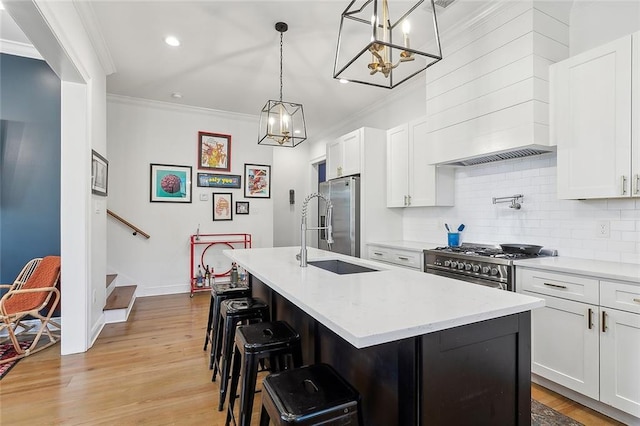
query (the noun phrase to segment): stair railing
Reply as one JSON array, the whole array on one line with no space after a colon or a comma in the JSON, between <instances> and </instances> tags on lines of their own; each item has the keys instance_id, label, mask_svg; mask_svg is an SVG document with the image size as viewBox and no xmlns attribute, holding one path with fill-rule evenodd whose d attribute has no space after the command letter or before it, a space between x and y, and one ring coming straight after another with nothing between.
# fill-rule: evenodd
<instances>
[{"instance_id":1,"label":"stair railing","mask_svg":"<svg viewBox=\"0 0 640 426\"><path fill-rule=\"evenodd\" d=\"M150 235L143 231L139 228L115 213L108 209L107 210L107 214L111 216L115 219L122 223L133 230L133 234L135 237L138 233L148 239L150 238Z\"/></svg>"}]
</instances>

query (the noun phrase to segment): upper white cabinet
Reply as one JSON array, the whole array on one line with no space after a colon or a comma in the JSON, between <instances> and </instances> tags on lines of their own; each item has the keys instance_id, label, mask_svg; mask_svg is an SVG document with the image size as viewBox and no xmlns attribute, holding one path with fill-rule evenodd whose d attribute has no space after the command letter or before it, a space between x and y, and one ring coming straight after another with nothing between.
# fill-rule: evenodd
<instances>
[{"instance_id":1,"label":"upper white cabinet","mask_svg":"<svg viewBox=\"0 0 640 426\"><path fill-rule=\"evenodd\" d=\"M361 161L362 137L363 129L358 129L343 136L334 141L327 144L326 157L326 168L327 180L361 173Z\"/></svg>"},{"instance_id":2,"label":"upper white cabinet","mask_svg":"<svg viewBox=\"0 0 640 426\"><path fill-rule=\"evenodd\" d=\"M326 145L326 162L327 180L356 174L360 174L360 239L361 243L360 252L363 257L367 252L367 244L372 241L382 241L397 240L402 237L402 213L395 209L387 209L386 204L386 176L385 172L386 140L386 130L362 127L343 136Z\"/></svg>"},{"instance_id":3,"label":"upper white cabinet","mask_svg":"<svg viewBox=\"0 0 640 426\"><path fill-rule=\"evenodd\" d=\"M450 168L440 168L429 164L430 152L428 141L428 132L427 121L425 117L391 129L387 131L387 207L450 206L454 204L454 170Z\"/></svg>"},{"instance_id":4,"label":"upper white cabinet","mask_svg":"<svg viewBox=\"0 0 640 426\"><path fill-rule=\"evenodd\" d=\"M567 199L640 197L640 116L637 112L640 107L640 33L636 33L575 56L551 66L551 138L557 145L558 198Z\"/></svg>"}]
</instances>

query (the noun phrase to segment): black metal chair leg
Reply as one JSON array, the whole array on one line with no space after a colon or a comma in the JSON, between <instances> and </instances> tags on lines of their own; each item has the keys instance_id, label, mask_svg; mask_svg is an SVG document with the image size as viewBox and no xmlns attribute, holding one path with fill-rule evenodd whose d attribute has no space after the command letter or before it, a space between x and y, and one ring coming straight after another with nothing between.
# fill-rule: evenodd
<instances>
[{"instance_id":1,"label":"black metal chair leg","mask_svg":"<svg viewBox=\"0 0 640 426\"><path fill-rule=\"evenodd\" d=\"M240 398L240 403L239 426L250 426L250 422L254 399L256 383L257 381L257 360L252 356L245 354L245 356L242 365L241 375L242 382Z\"/></svg>"},{"instance_id":2,"label":"black metal chair leg","mask_svg":"<svg viewBox=\"0 0 640 426\"><path fill-rule=\"evenodd\" d=\"M225 425L228 426L230 423L231 418L233 414L233 410L237 393L238 384L241 371L241 355L239 349L235 347L233 359L233 365L232 369L231 382L229 390L229 399L227 412L227 416L225 421Z\"/></svg>"},{"instance_id":3,"label":"black metal chair leg","mask_svg":"<svg viewBox=\"0 0 640 426\"><path fill-rule=\"evenodd\" d=\"M229 371L231 366L230 361L231 361L234 344L234 333L236 324L228 319L225 322L223 340L223 349L228 349L231 353L227 354L226 351L222 352L221 358L220 377L220 397L218 411L222 411L226 396L228 385ZM215 375L215 368L214 373Z\"/></svg>"}]
</instances>

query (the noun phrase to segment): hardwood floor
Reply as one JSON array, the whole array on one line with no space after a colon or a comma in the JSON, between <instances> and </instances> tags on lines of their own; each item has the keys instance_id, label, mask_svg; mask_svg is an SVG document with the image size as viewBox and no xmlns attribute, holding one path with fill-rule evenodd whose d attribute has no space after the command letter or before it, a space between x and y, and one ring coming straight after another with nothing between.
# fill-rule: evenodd
<instances>
[{"instance_id":1,"label":"hardwood floor","mask_svg":"<svg viewBox=\"0 0 640 426\"><path fill-rule=\"evenodd\" d=\"M107 324L93 347L87 353L64 356L59 355L60 345L56 345L30 357L21 360L0 383L0 425L214 425L224 425L225 412L217 412L218 383L211 383L211 372L208 368L208 352L202 351L209 303L209 293L198 293L191 299L187 294L138 298L127 323ZM616 425L620 424L534 384L531 395L541 402L587 425ZM257 424L260 398L256 396L256 404L252 423Z\"/></svg>"}]
</instances>

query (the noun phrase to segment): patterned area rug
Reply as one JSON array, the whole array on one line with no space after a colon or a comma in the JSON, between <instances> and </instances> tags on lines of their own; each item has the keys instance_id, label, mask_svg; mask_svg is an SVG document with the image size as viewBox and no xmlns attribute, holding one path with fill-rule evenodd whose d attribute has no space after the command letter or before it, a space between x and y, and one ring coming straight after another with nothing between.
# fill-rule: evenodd
<instances>
[{"instance_id":1,"label":"patterned area rug","mask_svg":"<svg viewBox=\"0 0 640 426\"><path fill-rule=\"evenodd\" d=\"M0 361L2 360L11 358L16 355L15 349L11 343L2 343L0 346ZM17 364L20 359L0 364L0 380ZM20 345L22 349L29 347L31 344L31 340L28 341L20 342Z\"/></svg>"},{"instance_id":2,"label":"patterned area rug","mask_svg":"<svg viewBox=\"0 0 640 426\"><path fill-rule=\"evenodd\" d=\"M531 426L585 426L581 423L576 421L533 399L531 401Z\"/></svg>"}]
</instances>

